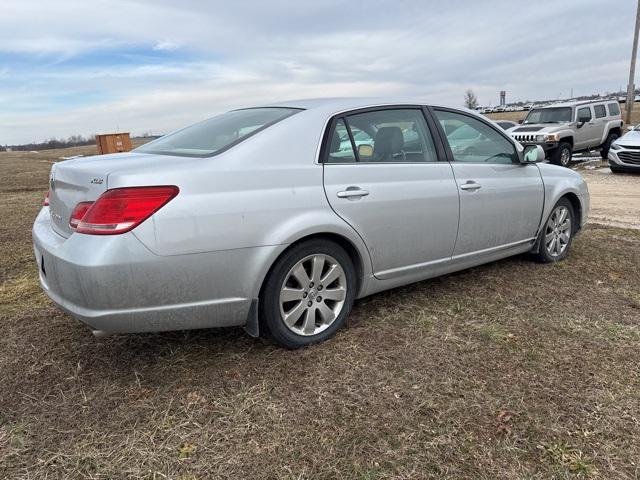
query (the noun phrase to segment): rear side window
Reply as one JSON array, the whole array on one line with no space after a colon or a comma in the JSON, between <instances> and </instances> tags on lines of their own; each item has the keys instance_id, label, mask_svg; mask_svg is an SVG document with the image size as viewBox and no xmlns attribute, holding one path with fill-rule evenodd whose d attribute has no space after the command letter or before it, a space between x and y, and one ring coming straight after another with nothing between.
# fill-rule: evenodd
<instances>
[{"instance_id":1,"label":"rear side window","mask_svg":"<svg viewBox=\"0 0 640 480\"><path fill-rule=\"evenodd\" d=\"M519 162L514 145L494 128L477 119L467 115L447 111L435 110L436 116L445 133L448 142L455 161L476 163L481 162L510 164Z\"/></svg>"},{"instance_id":2,"label":"rear side window","mask_svg":"<svg viewBox=\"0 0 640 480\"><path fill-rule=\"evenodd\" d=\"M356 155L359 162L379 162L383 163L396 162L402 163L425 162L436 162L437 158L434 143L421 110L417 109L386 109L346 116L346 124L350 131L356 151Z\"/></svg>"},{"instance_id":3,"label":"rear side window","mask_svg":"<svg viewBox=\"0 0 640 480\"><path fill-rule=\"evenodd\" d=\"M139 152L192 157L204 157L211 156L236 144L253 134L270 126L300 111L300 109L282 108L256 108L231 111L182 129L139 147L135 151Z\"/></svg>"},{"instance_id":4,"label":"rear side window","mask_svg":"<svg viewBox=\"0 0 640 480\"><path fill-rule=\"evenodd\" d=\"M606 116L605 106L603 105L598 105L594 106L595 117L597 118L601 118Z\"/></svg>"},{"instance_id":5,"label":"rear side window","mask_svg":"<svg viewBox=\"0 0 640 480\"><path fill-rule=\"evenodd\" d=\"M583 116L588 117L589 122L592 118L591 110L589 107L585 107L577 110L576 121Z\"/></svg>"},{"instance_id":6,"label":"rear side window","mask_svg":"<svg viewBox=\"0 0 640 480\"><path fill-rule=\"evenodd\" d=\"M617 103L610 103L608 104L609 114L611 116L615 116L620 115L620 111L619 104Z\"/></svg>"}]
</instances>

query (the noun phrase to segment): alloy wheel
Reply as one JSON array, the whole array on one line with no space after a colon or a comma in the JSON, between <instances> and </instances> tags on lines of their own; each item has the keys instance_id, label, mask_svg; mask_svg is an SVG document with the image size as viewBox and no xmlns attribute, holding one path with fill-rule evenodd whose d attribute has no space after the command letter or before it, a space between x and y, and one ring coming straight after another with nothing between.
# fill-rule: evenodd
<instances>
[{"instance_id":1,"label":"alloy wheel","mask_svg":"<svg viewBox=\"0 0 640 480\"><path fill-rule=\"evenodd\" d=\"M571 153L569 149L567 148L563 148L562 152L561 150L560 162L562 166L566 166L570 163L571 157Z\"/></svg>"},{"instance_id":2,"label":"alloy wheel","mask_svg":"<svg viewBox=\"0 0 640 480\"><path fill-rule=\"evenodd\" d=\"M287 328L298 335L309 336L317 334L328 328L340 314L345 303L347 288L347 278L344 270L337 260L326 254L315 254L307 256L298 262L289 270L281 287L279 301L281 317Z\"/></svg>"},{"instance_id":3,"label":"alloy wheel","mask_svg":"<svg viewBox=\"0 0 640 480\"><path fill-rule=\"evenodd\" d=\"M557 257L563 254L569 243L571 236L571 217L569 213L569 209L565 206L560 205L552 213L547 223L545 233L544 242L547 253L552 257Z\"/></svg>"}]
</instances>

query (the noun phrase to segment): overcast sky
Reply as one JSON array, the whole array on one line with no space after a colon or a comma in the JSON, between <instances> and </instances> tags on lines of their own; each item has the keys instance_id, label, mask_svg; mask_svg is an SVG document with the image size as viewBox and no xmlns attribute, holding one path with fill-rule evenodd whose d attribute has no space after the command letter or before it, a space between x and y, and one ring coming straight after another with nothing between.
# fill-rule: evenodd
<instances>
[{"instance_id":1,"label":"overcast sky","mask_svg":"<svg viewBox=\"0 0 640 480\"><path fill-rule=\"evenodd\" d=\"M73 135L122 131L163 133L231 108L288 99L327 96L419 96L440 103L462 106L464 90L473 88L482 105L497 104L499 90L507 90L507 101L546 99L578 95L626 89L636 1L584 0L539 1L515 0L384 1L374 0L253 1L161 0L57 0L53 1L3 0L0 6L0 144L23 143Z\"/></svg>"}]
</instances>

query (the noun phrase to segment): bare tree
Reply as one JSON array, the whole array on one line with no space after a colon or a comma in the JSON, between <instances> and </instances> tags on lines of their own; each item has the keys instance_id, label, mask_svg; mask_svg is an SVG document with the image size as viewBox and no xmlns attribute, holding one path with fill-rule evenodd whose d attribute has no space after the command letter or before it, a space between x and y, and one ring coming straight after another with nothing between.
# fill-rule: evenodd
<instances>
[{"instance_id":1,"label":"bare tree","mask_svg":"<svg viewBox=\"0 0 640 480\"><path fill-rule=\"evenodd\" d=\"M464 100L465 106L470 109L475 109L478 105L478 101L476 96L474 92L470 89L468 89L465 93Z\"/></svg>"}]
</instances>

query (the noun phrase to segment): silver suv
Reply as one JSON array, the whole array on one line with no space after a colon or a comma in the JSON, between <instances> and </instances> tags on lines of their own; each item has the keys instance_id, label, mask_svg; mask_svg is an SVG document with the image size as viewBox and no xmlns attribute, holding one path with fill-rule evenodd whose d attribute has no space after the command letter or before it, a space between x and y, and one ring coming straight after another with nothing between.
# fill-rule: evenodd
<instances>
[{"instance_id":1,"label":"silver suv","mask_svg":"<svg viewBox=\"0 0 640 480\"><path fill-rule=\"evenodd\" d=\"M566 166L570 163L573 152L577 152L599 148L603 159L607 158L610 146L622 133L622 121L618 102L614 100L600 100L560 103L532 109L520 126L509 129L509 134L523 145L536 144L542 146L546 153L547 158L554 164Z\"/></svg>"}]
</instances>

